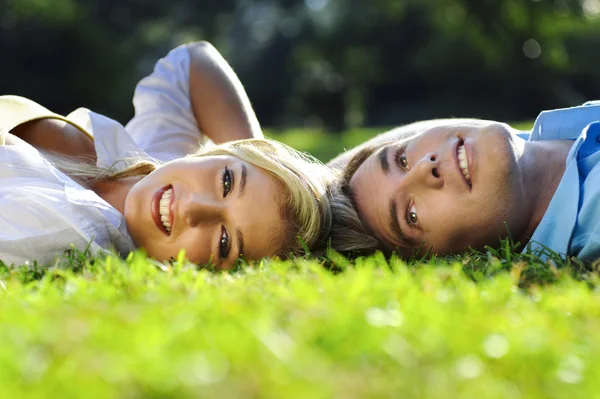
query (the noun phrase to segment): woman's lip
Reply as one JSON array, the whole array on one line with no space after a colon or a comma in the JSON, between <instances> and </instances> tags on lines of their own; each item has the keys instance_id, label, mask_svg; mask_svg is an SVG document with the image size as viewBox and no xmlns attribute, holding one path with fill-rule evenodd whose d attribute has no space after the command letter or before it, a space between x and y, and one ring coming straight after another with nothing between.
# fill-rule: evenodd
<instances>
[{"instance_id":1,"label":"woman's lip","mask_svg":"<svg viewBox=\"0 0 600 399\"><path fill-rule=\"evenodd\" d=\"M171 190L172 189L171 193L171 197L169 205L169 219L171 234L174 230L174 223L175 217L174 213L175 209L174 205L176 196L175 190L174 190L173 186L170 186Z\"/></svg>"},{"instance_id":2,"label":"woman's lip","mask_svg":"<svg viewBox=\"0 0 600 399\"><path fill-rule=\"evenodd\" d=\"M156 191L152 198L151 205L151 212L152 218L157 226L164 234L168 236L169 234L162 223L160 213L160 201L165 191L169 189L172 186L168 185Z\"/></svg>"}]
</instances>

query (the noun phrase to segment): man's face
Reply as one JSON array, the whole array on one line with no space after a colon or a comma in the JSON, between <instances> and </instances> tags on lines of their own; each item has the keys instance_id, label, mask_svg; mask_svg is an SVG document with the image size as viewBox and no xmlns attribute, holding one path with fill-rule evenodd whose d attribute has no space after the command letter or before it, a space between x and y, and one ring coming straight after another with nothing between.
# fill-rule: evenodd
<instances>
[{"instance_id":1,"label":"man's face","mask_svg":"<svg viewBox=\"0 0 600 399\"><path fill-rule=\"evenodd\" d=\"M499 239L511 235L516 241L521 238L530 220L525 200L527 187L523 186L520 160L524 142L515 135L510 127L502 124L492 124L485 126L462 124L432 128L405 142L393 142L372 153L356 171L349 181L360 216L389 250L397 248L403 255L410 255L415 248L420 248L422 254L428 251L439 254L457 253L470 247L481 248L486 245L496 245Z\"/></svg>"}]
</instances>

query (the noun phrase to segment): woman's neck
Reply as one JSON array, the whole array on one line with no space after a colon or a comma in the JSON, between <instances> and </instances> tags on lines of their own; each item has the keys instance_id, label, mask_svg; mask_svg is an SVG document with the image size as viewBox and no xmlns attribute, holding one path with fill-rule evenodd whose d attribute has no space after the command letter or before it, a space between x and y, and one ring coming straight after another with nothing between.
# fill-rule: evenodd
<instances>
[{"instance_id":1,"label":"woman's neck","mask_svg":"<svg viewBox=\"0 0 600 399\"><path fill-rule=\"evenodd\" d=\"M103 180L90 184L88 188L94 191L99 196L107 202L124 216L125 202L128 194L133 186L143 178L143 176L133 176L116 180Z\"/></svg>"}]
</instances>

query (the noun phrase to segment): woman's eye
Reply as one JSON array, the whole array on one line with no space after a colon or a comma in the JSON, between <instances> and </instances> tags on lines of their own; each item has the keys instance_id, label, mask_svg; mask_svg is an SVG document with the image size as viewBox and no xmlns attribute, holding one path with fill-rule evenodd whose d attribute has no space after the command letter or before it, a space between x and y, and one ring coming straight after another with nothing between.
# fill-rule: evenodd
<instances>
[{"instance_id":1,"label":"woman's eye","mask_svg":"<svg viewBox=\"0 0 600 399\"><path fill-rule=\"evenodd\" d=\"M221 234L219 240L218 249L219 247L219 255L220 259L224 259L228 256L230 251L229 240L229 236L224 226L222 226Z\"/></svg>"},{"instance_id":2,"label":"woman's eye","mask_svg":"<svg viewBox=\"0 0 600 399\"><path fill-rule=\"evenodd\" d=\"M407 158L405 154L404 149L400 149L396 154L396 161L399 166L403 169L407 171L410 169L409 166Z\"/></svg>"},{"instance_id":3,"label":"woman's eye","mask_svg":"<svg viewBox=\"0 0 600 399\"><path fill-rule=\"evenodd\" d=\"M230 192L232 187L233 181L233 176L232 171L225 167L222 177L223 187L223 197L226 197Z\"/></svg>"},{"instance_id":4,"label":"woman's eye","mask_svg":"<svg viewBox=\"0 0 600 399\"><path fill-rule=\"evenodd\" d=\"M414 226L418 225L419 220L417 215L415 206L413 205L409 210L407 214L407 223L412 226Z\"/></svg>"}]
</instances>

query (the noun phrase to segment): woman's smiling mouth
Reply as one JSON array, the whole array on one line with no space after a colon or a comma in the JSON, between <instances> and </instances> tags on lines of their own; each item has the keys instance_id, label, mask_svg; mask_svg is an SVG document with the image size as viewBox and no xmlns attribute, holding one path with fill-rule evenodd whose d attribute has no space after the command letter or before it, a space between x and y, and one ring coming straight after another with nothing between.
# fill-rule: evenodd
<instances>
[{"instance_id":1,"label":"woman's smiling mouth","mask_svg":"<svg viewBox=\"0 0 600 399\"><path fill-rule=\"evenodd\" d=\"M161 221L167 232L170 233L172 225L171 222L171 217L170 206L172 198L173 191L171 187L165 191L159 203L159 212L161 217Z\"/></svg>"},{"instance_id":2,"label":"woman's smiling mouth","mask_svg":"<svg viewBox=\"0 0 600 399\"><path fill-rule=\"evenodd\" d=\"M172 207L174 200L174 195L172 186L166 186L155 193L152 199L152 205L151 209L152 217L157 227L167 235L170 235L173 227L173 218Z\"/></svg>"}]
</instances>

